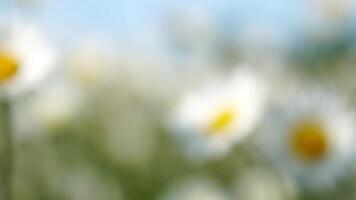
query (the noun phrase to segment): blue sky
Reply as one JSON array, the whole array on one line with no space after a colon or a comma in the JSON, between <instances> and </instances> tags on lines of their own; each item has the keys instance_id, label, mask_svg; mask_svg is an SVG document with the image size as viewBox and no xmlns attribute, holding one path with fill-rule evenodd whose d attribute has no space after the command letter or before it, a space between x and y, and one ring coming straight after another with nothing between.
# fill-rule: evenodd
<instances>
[{"instance_id":1,"label":"blue sky","mask_svg":"<svg viewBox=\"0 0 356 200\"><path fill-rule=\"evenodd\" d=\"M200 7L212 13L221 15L228 13L238 16L246 20L261 19L268 20L287 21L287 23L295 23L295 19L301 11L301 0L271 0L267 1L263 0L242 0L238 1L214 0L202 0L198 1L180 0L173 1L165 0L153 0L149 1L141 0L66 0L47 0L46 5L36 10L35 14L41 17L44 21L52 26L60 27L65 29L76 29L83 28L88 29L92 28L97 29L101 29L104 31L129 31L143 25L162 17L162 14L177 7L194 6ZM0 0L0 7L6 8L6 0Z\"/></svg>"},{"instance_id":2,"label":"blue sky","mask_svg":"<svg viewBox=\"0 0 356 200\"><path fill-rule=\"evenodd\" d=\"M115 37L137 37L149 27L160 22L166 14L177 8L182 8L190 6L195 6L205 10L220 19L229 19L234 21L237 29L242 28L253 23L258 23L269 24L277 29L284 35L288 37L292 37L298 33L304 26L305 20L313 10L305 4L305 0L233 0L229 1L225 0L198 0L194 1L188 0L126 0L48 0L46 5L34 10L31 14L36 16L53 34L64 39L69 39L74 38L89 32L112 35ZM12 10L12 7L6 5L9 0L0 0L0 11Z\"/></svg>"},{"instance_id":3,"label":"blue sky","mask_svg":"<svg viewBox=\"0 0 356 200\"><path fill-rule=\"evenodd\" d=\"M263 0L250 0L230 1L216 0L194 1L194 2L186 0L180 1L167 1L161 0L145 1L125 0L127 1L107 0L100 1L98 0L63 0L59 1L53 1L46 6L42 16L52 23L56 21L59 25L74 28L78 27L88 29L92 28L113 31L118 31L123 32L138 29L142 26L158 19L166 12L177 7L192 6L197 6L215 14L223 14L230 13L246 21L251 20L262 19L268 21L274 21L280 24L291 26L296 25L298 19L303 11L303 6L300 0L271 0L267 1Z\"/></svg>"}]
</instances>

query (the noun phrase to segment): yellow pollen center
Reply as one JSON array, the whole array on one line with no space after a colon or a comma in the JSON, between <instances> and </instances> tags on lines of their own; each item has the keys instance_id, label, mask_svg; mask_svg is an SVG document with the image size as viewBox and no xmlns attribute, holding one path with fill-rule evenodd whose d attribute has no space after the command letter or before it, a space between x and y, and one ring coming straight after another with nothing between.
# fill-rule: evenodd
<instances>
[{"instance_id":1,"label":"yellow pollen center","mask_svg":"<svg viewBox=\"0 0 356 200\"><path fill-rule=\"evenodd\" d=\"M328 140L326 131L322 125L317 122L309 121L300 123L292 129L291 146L292 151L301 159L305 161L313 162L314 161L318 161L324 157L327 151L328 147Z\"/></svg>"},{"instance_id":2,"label":"yellow pollen center","mask_svg":"<svg viewBox=\"0 0 356 200\"><path fill-rule=\"evenodd\" d=\"M6 81L7 80L13 77L18 71L18 63L16 59L11 55L6 53L0 53L0 82Z\"/></svg>"},{"instance_id":3,"label":"yellow pollen center","mask_svg":"<svg viewBox=\"0 0 356 200\"><path fill-rule=\"evenodd\" d=\"M207 130L210 135L216 135L222 133L222 131L229 127L233 122L236 118L236 115L233 109L229 108L227 108L218 112L216 116L212 118L212 119L208 124Z\"/></svg>"}]
</instances>

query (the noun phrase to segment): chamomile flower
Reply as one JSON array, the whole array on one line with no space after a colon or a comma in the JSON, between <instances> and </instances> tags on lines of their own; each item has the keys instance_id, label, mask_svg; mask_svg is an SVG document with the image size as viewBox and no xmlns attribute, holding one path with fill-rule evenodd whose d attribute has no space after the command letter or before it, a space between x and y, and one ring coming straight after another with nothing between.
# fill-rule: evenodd
<instances>
[{"instance_id":1,"label":"chamomile flower","mask_svg":"<svg viewBox=\"0 0 356 200\"><path fill-rule=\"evenodd\" d=\"M264 132L261 137L263 151L273 160L275 164L297 179L301 183L309 189L323 188L331 186L342 175L353 160L353 156L355 151L354 144L356 138L355 131L354 114L340 97L325 92L317 91L307 92L296 95L292 95L279 105L274 108L267 117L266 124L264 128Z\"/></svg>"},{"instance_id":2,"label":"chamomile flower","mask_svg":"<svg viewBox=\"0 0 356 200\"><path fill-rule=\"evenodd\" d=\"M174 121L175 133L185 146L184 148L189 156L196 158L204 159L210 157L220 157L229 151L234 144L248 135L252 130L258 121L263 111L266 94L266 88L263 84L263 81L251 71L244 69L239 69L230 77L226 80L219 81L207 86L199 91L188 94L182 101L175 112Z\"/></svg>"},{"instance_id":3,"label":"chamomile flower","mask_svg":"<svg viewBox=\"0 0 356 200\"><path fill-rule=\"evenodd\" d=\"M0 29L1 29L0 36L1 45L0 46L0 91L3 96L13 96L31 88L35 85L52 69L55 56L54 50L53 50L48 42L44 37L40 28L32 23L31 22L23 21L15 17L12 19L8 20L8 23L2 23Z\"/></svg>"}]
</instances>

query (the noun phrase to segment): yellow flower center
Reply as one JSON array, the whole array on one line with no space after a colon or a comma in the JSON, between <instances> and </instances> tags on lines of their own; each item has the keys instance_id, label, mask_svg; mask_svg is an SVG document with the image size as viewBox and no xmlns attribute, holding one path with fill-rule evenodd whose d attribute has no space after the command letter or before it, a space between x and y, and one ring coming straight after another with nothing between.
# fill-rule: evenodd
<instances>
[{"instance_id":1,"label":"yellow flower center","mask_svg":"<svg viewBox=\"0 0 356 200\"><path fill-rule=\"evenodd\" d=\"M0 53L0 82L2 82L12 78L14 76L15 76L18 71L18 64L17 59L13 56L9 54L5 53Z\"/></svg>"},{"instance_id":2,"label":"yellow flower center","mask_svg":"<svg viewBox=\"0 0 356 200\"><path fill-rule=\"evenodd\" d=\"M322 124L314 121L305 121L300 123L299 123L292 129L291 146L292 151L301 159L305 161L313 162L318 161L324 157L327 151L328 147L328 142L327 133L325 129Z\"/></svg>"},{"instance_id":3,"label":"yellow flower center","mask_svg":"<svg viewBox=\"0 0 356 200\"><path fill-rule=\"evenodd\" d=\"M233 122L236 118L236 114L233 108L226 108L224 109L223 109L218 112L217 113L208 124L207 130L210 135L214 135L221 134L226 128L230 127Z\"/></svg>"}]
</instances>

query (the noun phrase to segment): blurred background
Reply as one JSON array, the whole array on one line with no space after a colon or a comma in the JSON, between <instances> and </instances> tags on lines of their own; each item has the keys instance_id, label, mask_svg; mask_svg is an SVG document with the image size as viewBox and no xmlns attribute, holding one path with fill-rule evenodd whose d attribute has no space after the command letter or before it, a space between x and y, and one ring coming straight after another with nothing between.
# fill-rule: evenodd
<instances>
[{"instance_id":1,"label":"blurred background","mask_svg":"<svg viewBox=\"0 0 356 200\"><path fill-rule=\"evenodd\" d=\"M57 51L56 68L37 90L12 100L15 159L12 187L14 199L19 200L65 200L103 200L107 199L130 200L152 199L163 200L225 200L356 199L356 167L332 188L315 191L305 190L274 167L257 150L253 143L253 136L234 146L232 150L222 157L197 163L186 157L171 125L171 115L183 96L219 74L228 73L242 64L249 64L250 68L268 78L274 91L288 93L286 87L293 81L300 85L311 82L320 86L327 85L347 94L352 103L356 104L356 42L356 3L352 0L238 0L170 1L156 0L148 1L120 0L0 0L0 20L15 14L35 22L40 25ZM257 125L256 133L262 128Z\"/></svg>"}]
</instances>

